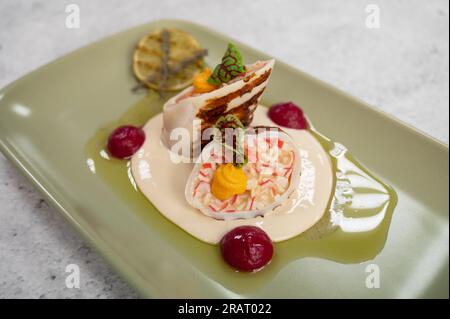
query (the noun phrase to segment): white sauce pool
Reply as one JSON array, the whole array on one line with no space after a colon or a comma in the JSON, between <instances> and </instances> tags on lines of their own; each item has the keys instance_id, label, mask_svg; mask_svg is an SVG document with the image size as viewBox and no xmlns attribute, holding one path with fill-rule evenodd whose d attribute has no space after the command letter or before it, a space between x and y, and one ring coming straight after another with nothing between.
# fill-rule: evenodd
<instances>
[{"instance_id":1,"label":"white sauce pool","mask_svg":"<svg viewBox=\"0 0 450 319\"><path fill-rule=\"evenodd\" d=\"M325 213L333 190L334 174L329 156L318 141L306 130L282 129L292 137L298 146L301 159L301 169L302 173L298 187L285 203L274 211L260 217L243 220L217 220L203 214L188 204L185 198L185 186L194 164L179 163L175 164L170 159L170 152L160 141L162 126L162 114L158 114L147 122L143 129L146 135L146 140L142 148L131 158L131 171L137 185L141 191L165 217L193 236L202 241L216 245L228 231L238 226L245 225L253 225L262 228L274 242L283 241L296 236L307 230L317 223ZM267 108L259 106L255 111L252 126L267 125L276 126L267 116Z\"/></svg>"}]
</instances>

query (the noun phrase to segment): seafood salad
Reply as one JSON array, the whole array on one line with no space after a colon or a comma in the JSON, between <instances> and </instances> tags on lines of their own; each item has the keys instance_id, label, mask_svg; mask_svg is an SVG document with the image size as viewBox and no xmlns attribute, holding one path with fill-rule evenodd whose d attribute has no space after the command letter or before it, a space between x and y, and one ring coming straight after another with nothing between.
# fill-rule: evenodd
<instances>
[{"instance_id":1,"label":"seafood salad","mask_svg":"<svg viewBox=\"0 0 450 319\"><path fill-rule=\"evenodd\" d=\"M194 168L186 188L186 197L189 203L208 216L220 219L227 219L250 218L258 216L275 209L283 203L295 187L300 176L299 156L298 151L292 140L287 134L277 130L271 132L265 129L258 133L245 135L243 148L246 161L240 165L227 162L226 149L222 148L220 143L212 142L205 147L203 153L204 159Z\"/></svg>"}]
</instances>

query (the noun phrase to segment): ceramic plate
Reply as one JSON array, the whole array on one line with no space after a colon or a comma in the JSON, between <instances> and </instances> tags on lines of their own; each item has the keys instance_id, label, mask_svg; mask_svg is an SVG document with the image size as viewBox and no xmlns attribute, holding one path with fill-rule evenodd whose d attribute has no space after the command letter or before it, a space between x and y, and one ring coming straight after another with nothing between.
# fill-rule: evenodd
<instances>
[{"instance_id":1,"label":"ceramic plate","mask_svg":"<svg viewBox=\"0 0 450 319\"><path fill-rule=\"evenodd\" d=\"M288 297L365 298L448 297L449 285L448 246L449 242L448 199L449 172L448 167L448 150L446 146L320 81L279 61L263 100L266 105L278 101L293 100L302 106L319 131L347 146L356 157L377 176L396 190L398 201L384 247L374 259L359 262L341 263L314 254L302 253L296 245L288 243L278 250L292 257L281 262L281 257L260 273L249 275L234 272L222 262L217 248L198 241L161 216L149 202L146 207L136 206L132 198L123 195L90 170L86 162L86 145L102 126L121 117L130 107L143 99L143 95L130 92L135 82L130 66L133 49L138 40L149 31L162 27L178 27L192 33L209 52L208 62L218 61L230 39L206 28L185 21L163 20L139 26L78 50L24 77L0 91L0 149L34 184L45 196L113 267L145 297ZM373 263L380 269L380 288L370 289L366 285L368 271ZM268 56L235 41L247 61L269 58ZM155 115L161 108L156 103L151 112Z\"/></svg>"}]
</instances>

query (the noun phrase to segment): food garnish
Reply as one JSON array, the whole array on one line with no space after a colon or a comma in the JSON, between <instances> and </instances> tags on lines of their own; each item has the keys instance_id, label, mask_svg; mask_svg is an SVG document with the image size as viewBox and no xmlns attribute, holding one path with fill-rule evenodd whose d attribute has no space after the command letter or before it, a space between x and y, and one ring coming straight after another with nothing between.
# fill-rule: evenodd
<instances>
[{"instance_id":1,"label":"food garnish","mask_svg":"<svg viewBox=\"0 0 450 319\"><path fill-rule=\"evenodd\" d=\"M220 200L224 201L233 196L241 194L246 191L247 183L247 177L242 168L243 167L237 167L230 163L222 164L215 170L211 185L211 191L214 196Z\"/></svg>"},{"instance_id":2,"label":"food garnish","mask_svg":"<svg viewBox=\"0 0 450 319\"><path fill-rule=\"evenodd\" d=\"M273 254L273 245L271 240L269 237L261 228L253 226L241 226L233 229L224 236L220 242L221 253L225 261L231 266L239 270L247 272L257 271L261 269L271 261Z\"/></svg>"},{"instance_id":3,"label":"food garnish","mask_svg":"<svg viewBox=\"0 0 450 319\"><path fill-rule=\"evenodd\" d=\"M164 29L161 34L162 42L161 41L162 51L162 61L161 65L160 74L161 79L159 83L159 87L158 90L161 94L165 89L167 80L169 75L168 66L169 57L170 43L170 32L165 29Z\"/></svg>"},{"instance_id":4,"label":"food garnish","mask_svg":"<svg viewBox=\"0 0 450 319\"><path fill-rule=\"evenodd\" d=\"M208 80L209 83L215 86L219 86L223 83L227 83L233 79L246 71L245 65L243 64L242 57L240 53L234 44L229 43L225 54L222 58L221 63L217 65Z\"/></svg>"},{"instance_id":5,"label":"food garnish","mask_svg":"<svg viewBox=\"0 0 450 319\"><path fill-rule=\"evenodd\" d=\"M241 121L240 121L238 117L232 114L227 114L227 115L219 117L214 126L216 132L214 135L214 139L222 144L224 148L233 152L233 164L237 167L241 167L247 163L247 158L244 153L244 147L243 149L244 140L245 128ZM226 129L230 129L230 128L234 130L229 131Z\"/></svg>"},{"instance_id":6,"label":"food garnish","mask_svg":"<svg viewBox=\"0 0 450 319\"><path fill-rule=\"evenodd\" d=\"M308 129L308 123L305 117L302 109L292 102L285 102L276 104L270 107L268 114L269 118L275 123L281 126L296 129Z\"/></svg>"},{"instance_id":7,"label":"food garnish","mask_svg":"<svg viewBox=\"0 0 450 319\"><path fill-rule=\"evenodd\" d=\"M227 114L227 115L219 117L214 126L220 130L222 130L226 128L232 128L236 129L239 128L243 129L245 128L239 118L232 114Z\"/></svg>"},{"instance_id":8,"label":"food garnish","mask_svg":"<svg viewBox=\"0 0 450 319\"><path fill-rule=\"evenodd\" d=\"M129 125L121 126L115 129L110 135L108 139L107 146L109 153L114 157L121 159L125 159L130 157L141 147L145 140L145 135L144 131L140 128Z\"/></svg>"},{"instance_id":9,"label":"food garnish","mask_svg":"<svg viewBox=\"0 0 450 319\"><path fill-rule=\"evenodd\" d=\"M212 91L218 87L214 85L213 85L208 82L208 79L212 73L210 69L209 68L205 68L204 70L200 72L195 76L193 81L194 93L206 93Z\"/></svg>"},{"instance_id":10,"label":"food garnish","mask_svg":"<svg viewBox=\"0 0 450 319\"><path fill-rule=\"evenodd\" d=\"M181 89L190 85L195 75L204 68L204 62L203 58L207 55L207 50L202 48L194 37L186 32L175 28L158 30L153 31L140 40L134 52L133 59L133 70L136 77L141 83L133 89L137 90L143 87L148 87L156 90L173 91Z\"/></svg>"}]
</instances>

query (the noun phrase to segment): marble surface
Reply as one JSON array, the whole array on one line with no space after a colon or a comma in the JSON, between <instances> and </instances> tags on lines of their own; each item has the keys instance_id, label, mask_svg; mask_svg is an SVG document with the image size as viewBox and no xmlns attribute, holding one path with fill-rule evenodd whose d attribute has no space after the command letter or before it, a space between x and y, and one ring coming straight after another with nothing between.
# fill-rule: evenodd
<instances>
[{"instance_id":1,"label":"marble surface","mask_svg":"<svg viewBox=\"0 0 450 319\"><path fill-rule=\"evenodd\" d=\"M414 126L443 142L448 144L449 110L449 5L447 0L369 1L356 0L260 1L239 0L225 1L190 1L186 0L166 1L111 1L1 0L0 8L0 88L52 60L86 44L135 25L162 18L178 18L195 21L214 28L256 48L262 50L352 94ZM134 298L138 296L80 237L63 219L55 209L49 207L42 198L0 153L0 298ZM65 7L69 2L80 6L81 29L71 30L65 27ZM80 289L68 289L65 284L67 264L78 264L81 276ZM365 26L367 3L377 4L380 9L380 29L370 29Z\"/></svg>"}]
</instances>

